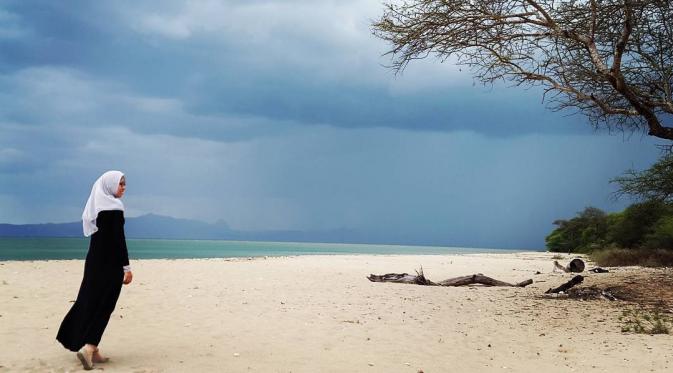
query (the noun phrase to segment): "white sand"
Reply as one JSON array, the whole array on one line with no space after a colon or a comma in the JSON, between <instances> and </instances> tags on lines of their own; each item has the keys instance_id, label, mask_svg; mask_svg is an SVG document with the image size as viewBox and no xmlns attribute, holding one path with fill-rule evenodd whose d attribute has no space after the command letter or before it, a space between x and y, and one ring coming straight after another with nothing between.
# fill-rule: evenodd
<instances>
[{"instance_id":1,"label":"white sand","mask_svg":"<svg viewBox=\"0 0 673 373\"><path fill-rule=\"evenodd\" d=\"M134 283L124 288L99 348L112 360L95 368L113 372L306 372L505 372L622 372L673 371L673 335L622 334L620 328L621 302L540 299L540 293L571 278L568 274L552 273L551 255L543 253L510 254L385 256L361 255L335 256L309 256L244 260L134 260ZM54 339L60 322L75 298L83 271L83 261L33 261L25 262L0 262L0 372L11 371L57 372L82 370L77 358ZM368 282L365 276L371 273L412 272L421 265L431 281L480 272L503 281L518 282L532 277L536 283L526 288L490 288L477 286L454 288Z\"/></svg>"}]
</instances>

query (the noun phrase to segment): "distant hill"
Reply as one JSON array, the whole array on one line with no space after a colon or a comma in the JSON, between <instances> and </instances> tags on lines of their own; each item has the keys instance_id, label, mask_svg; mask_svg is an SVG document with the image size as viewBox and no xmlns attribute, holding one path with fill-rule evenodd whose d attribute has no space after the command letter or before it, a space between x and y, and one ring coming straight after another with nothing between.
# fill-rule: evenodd
<instances>
[{"instance_id":1,"label":"distant hill","mask_svg":"<svg viewBox=\"0 0 673 373\"><path fill-rule=\"evenodd\" d=\"M346 229L323 231L243 231L232 230L226 223L222 222L211 224L196 220L182 219L152 214L148 214L137 217L126 218L125 231L127 238L183 239L213 239L259 241L323 242L342 243L385 243L383 241L354 230ZM82 237L82 225L80 221L70 223L54 223L18 225L12 224L0 224L0 237Z\"/></svg>"},{"instance_id":2,"label":"distant hill","mask_svg":"<svg viewBox=\"0 0 673 373\"><path fill-rule=\"evenodd\" d=\"M179 219L171 217L152 214L148 214L137 217L126 219L125 230L126 236L130 238L155 238L178 239L228 239L232 232L228 226L224 223L214 224L209 224L201 221L185 219Z\"/></svg>"},{"instance_id":3,"label":"distant hill","mask_svg":"<svg viewBox=\"0 0 673 373\"><path fill-rule=\"evenodd\" d=\"M293 230L275 230L243 231L231 229L225 222L221 221L212 224L196 220L182 219L152 214L148 214L137 217L126 217L125 232L127 238L166 239L188 239L256 241L295 242L350 243L355 244L382 244L415 245L471 247L488 247L459 242L446 242L420 238L409 235L402 231L365 231L350 229L316 230L311 231ZM83 237L82 230L82 223L79 221L70 223L52 223L19 225L11 224L0 224L0 237ZM500 248L522 249L520 247L505 245L500 244Z\"/></svg>"},{"instance_id":4,"label":"distant hill","mask_svg":"<svg viewBox=\"0 0 673 373\"><path fill-rule=\"evenodd\" d=\"M227 239L236 234L224 223L210 224L196 220L182 219L152 214L148 214L137 217L126 217L125 232L127 238L155 238L178 239ZM54 223L18 225L10 224L0 224L0 236L23 237L82 237L82 223L77 221L72 223Z\"/></svg>"},{"instance_id":5,"label":"distant hill","mask_svg":"<svg viewBox=\"0 0 673 373\"><path fill-rule=\"evenodd\" d=\"M408 235L404 232L384 231L375 232L350 229L314 230L272 230L244 231L231 229L225 222L221 221L212 224L196 220L175 218L153 214L142 215L142 216L126 218L125 233L127 238L166 239L188 239L289 242L312 242L335 243L415 245L470 247L488 247L459 242L446 242L420 238ZM82 223L78 221L69 223L52 223L19 225L13 224L0 224L0 237L83 237L82 230ZM500 244L500 248L519 248Z\"/></svg>"},{"instance_id":6,"label":"distant hill","mask_svg":"<svg viewBox=\"0 0 673 373\"><path fill-rule=\"evenodd\" d=\"M11 237L73 237L82 236L82 225L81 221L76 223L57 223L35 224L18 225L10 224L0 224L0 236Z\"/></svg>"}]
</instances>

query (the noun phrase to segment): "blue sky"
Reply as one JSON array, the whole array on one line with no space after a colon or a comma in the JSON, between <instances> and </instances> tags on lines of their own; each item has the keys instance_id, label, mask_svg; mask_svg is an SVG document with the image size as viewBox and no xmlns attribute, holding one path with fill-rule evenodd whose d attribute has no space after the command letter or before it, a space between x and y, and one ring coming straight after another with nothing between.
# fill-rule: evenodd
<instances>
[{"instance_id":1,"label":"blue sky","mask_svg":"<svg viewBox=\"0 0 673 373\"><path fill-rule=\"evenodd\" d=\"M637 133L594 131L582 116L546 110L539 90L474 84L468 69L430 59L414 62L399 76L383 66L390 64L385 43L371 36L369 25L383 10L377 1L155 1L73 2L0 1L0 222L19 223L78 221L92 182L106 169L120 169L128 175L128 193L125 199L128 216L152 213L210 221L224 220L234 229L358 229L400 240L453 245L525 248L542 247L555 219L572 216L589 204L612 212L623 208L629 201L612 201L610 179L629 168L644 169L658 158L657 141Z\"/></svg>"}]
</instances>

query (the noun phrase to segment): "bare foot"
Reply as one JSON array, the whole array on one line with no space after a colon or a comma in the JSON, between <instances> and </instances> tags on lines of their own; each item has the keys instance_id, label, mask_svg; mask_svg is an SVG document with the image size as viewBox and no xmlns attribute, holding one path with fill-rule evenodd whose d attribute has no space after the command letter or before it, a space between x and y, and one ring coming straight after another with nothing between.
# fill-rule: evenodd
<instances>
[{"instance_id":1,"label":"bare foot","mask_svg":"<svg viewBox=\"0 0 673 373\"><path fill-rule=\"evenodd\" d=\"M91 350L85 347L82 347L77 353L76 355L82 364L85 370L89 370L93 369L93 365L92 352Z\"/></svg>"},{"instance_id":2,"label":"bare foot","mask_svg":"<svg viewBox=\"0 0 673 373\"><path fill-rule=\"evenodd\" d=\"M93 352L92 361L95 363L105 363L109 361L109 358L107 357L103 357L100 353L98 349L97 350Z\"/></svg>"}]
</instances>

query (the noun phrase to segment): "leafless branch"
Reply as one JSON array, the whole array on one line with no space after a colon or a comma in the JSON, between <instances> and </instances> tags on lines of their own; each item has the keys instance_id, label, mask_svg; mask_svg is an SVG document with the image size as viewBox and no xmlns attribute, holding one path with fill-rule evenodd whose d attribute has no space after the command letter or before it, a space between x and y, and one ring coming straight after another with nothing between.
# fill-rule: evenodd
<instances>
[{"instance_id":1,"label":"leafless branch","mask_svg":"<svg viewBox=\"0 0 673 373\"><path fill-rule=\"evenodd\" d=\"M393 45L388 54L394 59L391 68L400 73L413 60L436 54L442 61L454 55L459 64L470 66L476 79L487 84L503 79L518 85L544 86L544 98L553 110L574 109L588 116L592 124L610 129L645 129L651 135L673 141L673 24L673 2L660 0L416 0L386 5L383 16L373 24L373 33Z\"/></svg>"}]
</instances>

